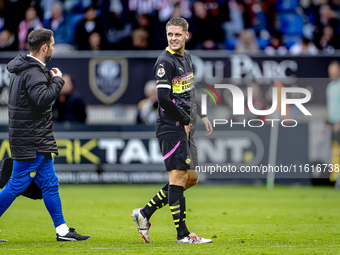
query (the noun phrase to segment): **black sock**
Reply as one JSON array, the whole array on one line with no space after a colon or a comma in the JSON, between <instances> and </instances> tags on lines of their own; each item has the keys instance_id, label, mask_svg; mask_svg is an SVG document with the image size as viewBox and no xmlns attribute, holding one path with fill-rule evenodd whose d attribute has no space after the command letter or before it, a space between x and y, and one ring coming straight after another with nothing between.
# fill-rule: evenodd
<instances>
[{"instance_id":1,"label":"black sock","mask_svg":"<svg viewBox=\"0 0 340 255\"><path fill-rule=\"evenodd\" d=\"M186 215L185 202L185 197L183 196L184 188L185 187L174 185L169 185L169 204L170 208L173 218L177 232L177 238L181 238L189 235L190 233L187 228L185 222Z\"/></svg>"},{"instance_id":2,"label":"black sock","mask_svg":"<svg viewBox=\"0 0 340 255\"><path fill-rule=\"evenodd\" d=\"M143 209L142 211L144 215L148 220L156 210L159 209L168 204L168 191L169 183L168 183L151 199Z\"/></svg>"}]
</instances>

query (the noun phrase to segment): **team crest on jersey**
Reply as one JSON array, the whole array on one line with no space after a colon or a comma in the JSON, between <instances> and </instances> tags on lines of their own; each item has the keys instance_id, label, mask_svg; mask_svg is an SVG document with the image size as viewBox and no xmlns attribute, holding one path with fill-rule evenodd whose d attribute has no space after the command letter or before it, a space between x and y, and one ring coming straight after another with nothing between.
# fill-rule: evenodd
<instances>
[{"instance_id":1,"label":"team crest on jersey","mask_svg":"<svg viewBox=\"0 0 340 255\"><path fill-rule=\"evenodd\" d=\"M164 68L159 68L157 72L157 75L160 77L164 76L165 72Z\"/></svg>"},{"instance_id":2,"label":"team crest on jersey","mask_svg":"<svg viewBox=\"0 0 340 255\"><path fill-rule=\"evenodd\" d=\"M191 159L189 157L185 160L186 164L190 164L191 163Z\"/></svg>"},{"instance_id":3,"label":"team crest on jersey","mask_svg":"<svg viewBox=\"0 0 340 255\"><path fill-rule=\"evenodd\" d=\"M94 95L101 101L106 104L111 104L119 99L124 93L127 87L128 81L128 64L126 58L94 58L89 61L89 81L90 87Z\"/></svg>"}]
</instances>

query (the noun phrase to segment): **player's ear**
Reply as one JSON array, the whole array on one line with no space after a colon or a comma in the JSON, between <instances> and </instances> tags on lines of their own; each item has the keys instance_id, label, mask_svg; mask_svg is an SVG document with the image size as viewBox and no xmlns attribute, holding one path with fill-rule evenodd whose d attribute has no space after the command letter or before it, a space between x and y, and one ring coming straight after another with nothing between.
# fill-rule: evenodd
<instances>
[{"instance_id":1,"label":"player's ear","mask_svg":"<svg viewBox=\"0 0 340 255\"><path fill-rule=\"evenodd\" d=\"M189 32L186 32L186 39L190 38L189 37Z\"/></svg>"}]
</instances>

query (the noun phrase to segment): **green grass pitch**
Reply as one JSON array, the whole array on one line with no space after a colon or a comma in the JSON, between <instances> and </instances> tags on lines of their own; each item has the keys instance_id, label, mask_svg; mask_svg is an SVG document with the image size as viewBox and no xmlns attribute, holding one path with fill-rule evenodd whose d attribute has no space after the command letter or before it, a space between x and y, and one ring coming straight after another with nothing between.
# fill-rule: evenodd
<instances>
[{"instance_id":1,"label":"green grass pitch","mask_svg":"<svg viewBox=\"0 0 340 255\"><path fill-rule=\"evenodd\" d=\"M84 242L55 242L55 229L42 201L34 201L20 196L0 219L0 238L7 239L9 243L0 243L0 254L138 254L163 254L167 253L188 254L340 254L340 191L325 187L321 188L277 186L274 190L268 190L264 187L244 186L213 186L199 185L185 192L187 203L187 225L189 230L203 237L212 238L214 243L201 245L187 244L175 244L176 232L168 206L156 212L151 219L152 225L150 232L152 243L146 245L140 237L135 224L130 216L133 209L144 206L163 185L81 185L77 186L61 185L60 190L65 218L69 227L74 227L79 233L92 235L91 240Z\"/></svg>"}]
</instances>

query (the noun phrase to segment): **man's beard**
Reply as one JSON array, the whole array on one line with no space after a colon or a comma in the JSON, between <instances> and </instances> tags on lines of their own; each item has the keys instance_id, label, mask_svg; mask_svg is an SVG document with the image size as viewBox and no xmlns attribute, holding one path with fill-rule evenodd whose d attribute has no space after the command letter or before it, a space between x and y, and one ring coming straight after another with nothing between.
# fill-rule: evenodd
<instances>
[{"instance_id":1,"label":"man's beard","mask_svg":"<svg viewBox=\"0 0 340 255\"><path fill-rule=\"evenodd\" d=\"M52 53L51 55L46 55L45 58L45 62L50 61L52 57Z\"/></svg>"},{"instance_id":2,"label":"man's beard","mask_svg":"<svg viewBox=\"0 0 340 255\"><path fill-rule=\"evenodd\" d=\"M49 55L49 51L46 55L44 60L46 61L44 62L50 61L52 57L52 51Z\"/></svg>"}]
</instances>

